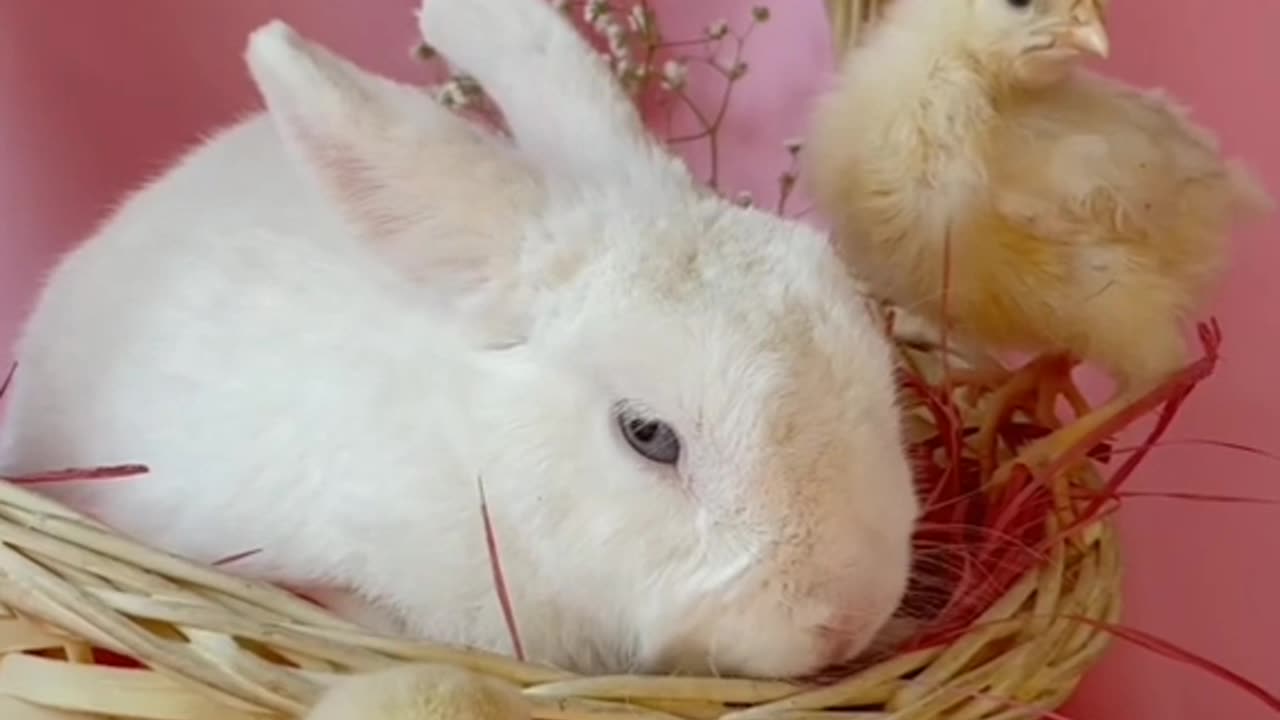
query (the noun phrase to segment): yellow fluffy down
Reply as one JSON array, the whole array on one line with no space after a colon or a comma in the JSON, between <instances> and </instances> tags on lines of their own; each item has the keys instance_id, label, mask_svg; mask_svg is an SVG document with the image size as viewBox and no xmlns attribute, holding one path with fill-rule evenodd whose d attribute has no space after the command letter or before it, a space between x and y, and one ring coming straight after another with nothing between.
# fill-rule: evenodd
<instances>
[{"instance_id":1,"label":"yellow fluffy down","mask_svg":"<svg viewBox=\"0 0 1280 720\"><path fill-rule=\"evenodd\" d=\"M820 102L806 143L805 170L819 210L833 223L842 252L875 293L936 322L943 320L943 277L950 274L945 317L958 335L986 348L1069 353L1107 368L1123 385L1145 385L1180 367L1187 359L1182 326L1199 309L1226 259L1226 237L1235 221L1272 204L1243 169L1222 157L1214 137L1191 122L1182 107L1160 93L1141 91L1081 69L1047 88L1019 87L1012 74L1027 43L1014 21L970 1L947 3L896 0L846 57L835 88ZM1064 1L1034 6L1038 13L1074 7ZM1026 33L1047 21L1027 14ZM949 265L943 262L949 237Z\"/></svg>"},{"instance_id":2,"label":"yellow fluffy down","mask_svg":"<svg viewBox=\"0 0 1280 720\"><path fill-rule=\"evenodd\" d=\"M456 667L436 664L413 664L347 678L336 684L310 711L305 720L528 720L533 712L515 686Z\"/></svg>"}]
</instances>

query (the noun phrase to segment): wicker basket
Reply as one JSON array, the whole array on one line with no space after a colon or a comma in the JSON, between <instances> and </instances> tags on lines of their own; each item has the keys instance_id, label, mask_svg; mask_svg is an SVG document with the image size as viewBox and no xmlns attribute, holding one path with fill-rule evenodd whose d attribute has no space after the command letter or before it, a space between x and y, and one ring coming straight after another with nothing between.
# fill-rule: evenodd
<instances>
[{"instance_id":1,"label":"wicker basket","mask_svg":"<svg viewBox=\"0 0 1280 720\"><path fill-rule=\"evenodd\" d=\"M127 540L103 526L14 483L0 480L0 718L19 720L64 720L101 717L156 720L233 720L294 717L309 707L333 678L400 663L427 661L459 666L518 685L533 702L537 719L587 720L622 717L746 720L750 718L900 720L988 720L1036 717L1063 704L1110 639L1101 628L1119 619L1119 562L1112 528L1104 519L1076 527L1074 492L1096 488L1099 476L1090 462L1052 480L1054 507L1043 513L1044 536L1057 538L1042 556L948 641L906 651L840 679L809 683L687 677L584 677L491 654L372 635L279 588L240 579L219 569L194 564ZM896 327L903 361L929 389L940 386L944 354L901 324ZM879 0L827 0L838 48L844 49L878 6ZM942 431L922 401L911 409L909 429L918 448L928 446ZM948 395L962 426L977 426L985 411L983 403ZM967 361L947 354L948 365ZM121 656L143 666L129 668Z\"/></svg>"},{"instance_id":2,"label":"wicker basket","mask_svg":"<svg viewBox=\"0 0 1280 720\"><path fill-rule=\"evenodd\" d=\"M695 677L583 677L490 654L373 636L280 589L248 581L129 542L99 524L10 482L0 483L0 717L40 719L102 717L186 720L291 717L308 707L333 677L407 661L432 661L464 667L518 684L535 703L536 717L582 720L623 716L646 718L863 718L984 720L1027 717L1061 705L1108 643L1100 626L1117 621L1119 564L1111 528L1103 521L1062 536L1038 563L983 612L970 629L945 643L895 656L843 679L812 684ZM943 354L911 340L899 344L905 363L936 382ZM1055 481L1056 496L1067 497L1071 487L1092 486L1098 475L1087 465ZM922 442L937 431L920 405L911 412L913 440ZM1052 528L1065 527L1078 503L1065 502L1042 518ZM976 424L983 407L956 403L966 424ZM119 667L110 653L140 660L145 669Z\"/></svg>"}]
</instances>

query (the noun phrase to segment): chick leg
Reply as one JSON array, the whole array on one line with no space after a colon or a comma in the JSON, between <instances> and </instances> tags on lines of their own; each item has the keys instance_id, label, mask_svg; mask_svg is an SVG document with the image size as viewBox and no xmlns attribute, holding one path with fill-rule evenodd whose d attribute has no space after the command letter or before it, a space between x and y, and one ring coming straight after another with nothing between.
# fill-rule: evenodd
<instances>
[{"instance_id":1,"label":"chick leg","mask_svg":"<svg viewBox=\"0 0 1280 720\"><path fill-rule=\"evenodd\" d=\"M529 720L532 716L532 708L515 686L456 667L426 664L409 664L369 673L359 674L337 681L305 716L303 720Z\"/></svg>"},{"instance_id":2,"label":"chick leg","mask_svg":"<svg viewBox=\"0 0 1280 720\"><path fill-rule=\"evenodd\" d=\"M1107 402L1083 415L1075 421L1046 436L1040 438L1027 445L1016 457L1004 464L996 474L997 480L1005 476L1014 463L1020 463L1032 468L1042 468L1077 456L1082 457L1108 436L1126 426L1130 419L1126 410L1146 393L1137 391L1126 391L1117 395Z\"/></svg>"},{"instance_id":3,"label":"chick leg","mask_svg":"<svg viewBox=\"0 0 1280 720\"><path fill-rule=\"evenodd\" d=\"M993 404L985 414L974 440L974 446L984 474L989 475L995 468L1000 429L1012 414L1026 405L1028 398L1034 395L1034 415L1039 423L1051 428L1057 426L1055 407L1059 395L1066 395L1078 412L1083 412L1084 401L1069 379L1075 362L1068 354L1052 353L1037 357L1010 375L988 400Z\"/></svg>"},{"instance_id":4,"label":"chick leg","mask_svg":"<svg viewBox=\"0 0 1280 720\"><path fill-rule=\"evenodd\" d=\"M1114 369L1113 373L1121 378L1120 387L1112 399L1066 426L1030 444L1001 470L1008 471L1015 462L1025 464L1034 470L1055 466L1069 466L1085 456L1098 444L1127 426L1133 420L1158 406L1195 379L1200 370L1196 366L1180 367L1186 360L1186 348L1177 324L1148 322L1139 326L1119 325L1118 330L1096 338L1094 351L1100 365Z\"/></svg>"},{"instance_id":5,"label":"chick leg","mask_svg":"<svg viewBox=\"0 0 1280 720\"><path fill-rule=\"evenodd\" d=\"M1084 457L1097 444L1128 426L1133 420L1158 406L1186 385L1188 378L1185 374L1193 369L1168 376L1162 383L1146 383L1121 390L1108 402L1084 415L1072 423L1047 436L1041 438L1026 446L1019 455L1003 465L997 472L997 481L1007 475L1015 464L1024 464L1035 470L1053 467L1067 467Z\"/></svg>"}]
</instances>

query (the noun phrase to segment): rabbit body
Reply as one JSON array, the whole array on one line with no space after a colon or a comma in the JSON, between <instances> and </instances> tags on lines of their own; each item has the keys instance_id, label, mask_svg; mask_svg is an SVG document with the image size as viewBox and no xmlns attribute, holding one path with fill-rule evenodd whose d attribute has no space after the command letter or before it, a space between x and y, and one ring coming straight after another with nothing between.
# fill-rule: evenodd
<instances>
[{"instance_id":1,"label":"rabbit body","mask_svg":"<svg viewBox=\"0 0 1280 720\"><path fill-rule=\"evenodd\" d=\"M478 492L482 482L521 638L530 659L588 672L677 669L775 676L811 672L862 650L894 610L905 587L917 503L904 453L886 340L823 237L807 227L713 197L647 136L627 99L575 31L539 0L430 0L421 14L427 41L478 78L506 113L512 139L481 132L418 91L366 73L273 22L254 32L246 59L268 109L213 136L139 191L54 270L20 341L0 466L12 473L137 461L151 468L143 477L50 487L47 492L150 544L205 562L252 550L233 570L334 598L346 614L383 629L504 652L512 647L491 577ZM678 457L656 458L627 430L635 417L678 438ZM554 79L560 96L550 105L536 91Z\"/></svg>"},{"instance_id":2,"label":"rabbit body","mask_svg":"<svg viewBox=\"0 0 1280 720\"><path fill-rule=\"evenodd\" d=\"M494 373L456 324L355 241L333 209L299 175L266 116L257 116L218 135L131 199L99 234L69 254L52 275L21 341L13 404L4 440L4 466L21 473L75 465L146 464L151 473L135 479L73 484L47 491L150 543L205 562L256 549L236 569L323 594L329 581L358 575L381 579L386 588L361 587L371 595L417 596L425 607L459 608L446 621L421 623L430 636L508 649L508 634L486 614L494 592L486 569L477 483L492 428L481 429L485 412L512 402L504 381L520 370L515 362ZM428 552L432 574L450 578L448 583L424 582L414 571ZM415 533L430 536L430 546L394 541ZM516 564L519 545L503 549L505 562Z\"/></svg>"}]
</instances>

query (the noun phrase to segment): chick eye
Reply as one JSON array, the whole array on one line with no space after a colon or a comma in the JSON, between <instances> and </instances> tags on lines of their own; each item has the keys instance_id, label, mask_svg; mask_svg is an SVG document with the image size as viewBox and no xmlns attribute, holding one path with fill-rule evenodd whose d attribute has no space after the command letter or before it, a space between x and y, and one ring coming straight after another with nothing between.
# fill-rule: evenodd
<instances>
[{"instance_id":1,"label":"chick eye","mask_svg":"<svg viewBox=\"0 0 1280 720\"><path fill-rule=\"evenodd\" d=\"M632 449L646 459L662 464L674 465L678 461L681 448L680 441L674 430L665 422L640 415L631 409L623 407L615 411L616 420L622 434Z\"/></svg>"}]
</instances>

